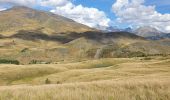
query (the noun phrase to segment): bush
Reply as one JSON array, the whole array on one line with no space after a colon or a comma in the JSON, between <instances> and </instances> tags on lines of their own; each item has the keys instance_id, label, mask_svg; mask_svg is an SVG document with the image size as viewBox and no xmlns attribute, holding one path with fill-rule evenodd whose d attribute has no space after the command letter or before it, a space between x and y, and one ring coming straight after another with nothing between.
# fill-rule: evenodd
<instances>
[{"instance_id":1,"label":"bush","mask_svg":"<svg viewBox=\"0 0 170 100\"><path fill-rule=\"evenodd\" d=\"M144 53L140 51L130 51L125 49L121 49L117 51L116 50L115 56L119 58L126 58L139 57L146 57L148 56Z\"/></svg>"},{"instance_id":2,"label":"bush","mask_svg":"<svg viewBox=\"0 0 170 100\"><path fill-rule=\"evenodd\" d=\"M20 51L23 53L29 50L28 48L25 48Z\"/></svg>"},{"instance_id":3,"label":"bush","mask_svg":"<svg viewBox=\"0 0 170 100\"><path fill-rule=\"evenodd\" d=\"M10 60L4 59L0 59L0 64L14 64L19 65L20 64L18 60Z\"/></svg>"},{"instance_id":4,"label":"bush","mask_svg":"<svg viewBox=\"0 0 170 100\"><path fill-rule=\"evenodd\" d=\"M131 52L129 53L129 57L146 57L146 55L142 52L138 51L136 52Z\"/></svg>"},{"instance_id":5,"label":"bush","mask_svg":"<svg viewBox=\"0 0 170 100\"><path fill-rule=\"evenodd\" d=\"M57 81L57 84L61 84L61 82L59 81Z\"/></svg>"},{"instance_id":6,"label":"bush","mask_svg":"<svg viewBox=\"0 0 170 100\"><path fill-rule=\"evenodd\" d=\"M32 60L28 63L31 64L50 64L50 62L40 61L42 60Z\"/></svg>"},{"instance_id":7,"label":"bush","mask_svg":"<svg viewBox=\"0 0 170 100\"><path fill-rule=\"evenodd\" d=\"M158 56L167 57L169 55L167 54L151 54L148 56Z\"/></svg>"},{"instance_id":8,"label":"bush","mask_svg":"<svg viewBox=\"0 0 170 100\"><path fill-rule=\"evenodd\" d=\"M45 80L45 84L51 84L51 82L48 78Z\"/></svg>"},{"instance_id":9,"label":"bush","mask_svg":"<svg viewBox=\"0 0 170 100\"><path fill-rule=\"evenodd\" d=\"M153 58L147 57L145 57L144 60L151 60Z\"/></svg>"},{"instance_id":10,"label":"bush","mask_svg":"<svg viewBox=\"0 0 170 100\"><path fill-rule=\"evenodd\" d=\"M37 64L37 60L32 60L28 63L31 64Z\"/></svg>"}]
</instances>

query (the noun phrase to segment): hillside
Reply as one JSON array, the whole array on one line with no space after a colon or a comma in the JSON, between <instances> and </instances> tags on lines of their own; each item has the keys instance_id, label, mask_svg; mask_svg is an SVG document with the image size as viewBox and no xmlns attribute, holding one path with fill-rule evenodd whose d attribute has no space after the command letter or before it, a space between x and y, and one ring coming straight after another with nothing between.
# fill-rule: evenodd
<instances>
[{"instance_id":1,"label":"hillside","mask_svg":"<svg viewBox=\"0 0 170 100\"><path fill-rule=\"evenodd\" d=\"M21 64L26 64L35 62L42 63L53 63L63 61L74 61L88 59L108 58L113 57L131 57L151 55L160 54L166 54L164 55L170 54L170 46L162 44L157 41L153 41L147 40L137 35L126 32L111 32L107 33L99 31L95 29L90 28L84 25L77 23L72 20L65 18L64 17L47 12L39 11L30 8L24 7L16 7L0 12L0 28L0 58L5 59L14 59L20 61Z\"/></svg>"},{"instance_id":2,"label":"hillside","mask_svg":"<svg viewBox=\"0 0 170 100\"><path fill-rule=\"evenodd\" d=\"M169 57L155 57L148 59L144 58L116 58L95 60L91 60L79 62L71 63L58 64L26 65L0 65L0 100L10 100L12 99L17 100L23 99L21 100L53 100L57 99L62 100L119 100L170 100L170 69L169 67L170 61Z\"/></svg>"},{"instance_id":3,"label":"hillside","mask_svg":"<svg viewBox=\"0 0 170 100\"><path fill-rule=\"evenodd\" d=\"M14 7L5 11L0 12L0 32L1 34L5 32L7 35L7 33L11 35L21 30L42 30L40 31L50 34L61 33L78 32L83 32L90 31L94 30L84 25L77 23L74 21L70 19L65 18L61 16L57 15L47 12L42 11L34 10L33 9L21 6L17 6L15 7Z\"/></svg>"}]
</instances>

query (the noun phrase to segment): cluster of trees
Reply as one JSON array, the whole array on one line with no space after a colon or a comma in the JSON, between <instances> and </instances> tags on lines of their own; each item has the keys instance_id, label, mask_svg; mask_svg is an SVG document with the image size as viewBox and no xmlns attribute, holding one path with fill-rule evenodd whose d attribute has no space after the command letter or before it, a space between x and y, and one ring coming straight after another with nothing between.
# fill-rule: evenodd
<instances>
[{"instance_id":1,"label":"cluster of trees","mask_svg":"<svg viewBox=\"0 0 170 100\"><path fill-rule=\"evenodd\" d=\"M0 59L0 64L14 64L19 65L21 63L17 60L12 60L4 59Z\"/></svg>"}]
</instances>

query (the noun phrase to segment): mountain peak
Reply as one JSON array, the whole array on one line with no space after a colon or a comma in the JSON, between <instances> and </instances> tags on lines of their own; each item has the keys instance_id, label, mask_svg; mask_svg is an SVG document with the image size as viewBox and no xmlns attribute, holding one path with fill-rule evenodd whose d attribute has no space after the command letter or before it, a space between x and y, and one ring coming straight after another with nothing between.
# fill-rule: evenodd
<instances>
[{"instance_id":1,"label":"mountain peak","mask_svg":"<svg viewBox=\"0 0 170 100\"><path fill-rule=\"evenodd\" d=\"M139 27L139 28L135 30L135 34L139 35L140 36L147 37L154 36L162 34L162 32L153 27L149 26L142 26L144 27Z\"/></svg>"},{"instance_id":2,"label":"mountain peak","mask_svg":"<svg viewBox=\"0 0 170 100\"><path fill-rule=\"evenodd\" d=\"M18 9L24 9L28 10L32 9L32 10L34 9L24 6L14 6L10 9L20 10Z\"/></svg>"}]
</instances>

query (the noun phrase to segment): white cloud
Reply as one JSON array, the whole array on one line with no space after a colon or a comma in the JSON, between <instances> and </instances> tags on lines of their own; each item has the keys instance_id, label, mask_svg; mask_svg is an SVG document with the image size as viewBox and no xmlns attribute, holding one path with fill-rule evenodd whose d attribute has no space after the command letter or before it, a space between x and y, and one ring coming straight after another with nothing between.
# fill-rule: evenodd
<instances>
[{"instance_id":1,"label":"white cloud","mask_svg":"<svg viewBox=\"0 0 170 100\"><path fill-rule=\"evenodd\" d=\"M39 0L0 0L0 3L8 3L18 5L31 6L35 5L38 1Z\"/></svg>"},{"instance_id":2,"label":"white cloud","mask_svg":"<svg viewBox=\"0 0 170 100\"><path fill-rule=\"evenodd\" d=\"M1 8L0 6L0 11L3 11L7 9L8 8Z\"/></svg>"},{"instance_id":3,"label":"white cloud","mask_svg":"<svg viewBox=\"0 0 170 100\"><path fill-rule=\"evenodd\" d=\"M117 0L113 5L112 7L113 11L116 15L118 17L117 21L121 23L128 23L133 25L134 26L151 26L156 28L162 31L166 32L170 32L170 14L162 14L156 11L155 6L145 6L144 3L146 1L142 0Z\"/></svg>"},{"instance_id":4,"label":"white cloud","mask_svg":"<svg viewBox=\"0 0 170 100\"><path fill-rule=\"evenodd\" d=\"M0 0L0 3L7 3L16 5L31 6L35 5L46 6L62 6L66 4L72 0Z\"/></svg>"},{"instance_id":5,"label":"white cloud","mask_svg":"<svg viewBox=\"0 0 170 100\"><path fill-rule=\"evenodd\" d=\"M88 26L96 28L100 27L104 28L109 26L110 21L109 17L108 19L104 12L99 10L95 8L91 8L85 7L81 5L75 5L71 2L69 2L63 6L56 6L55 9L51 10L52 13L53 11L53 13L61 15L74 20L77 22L84 24Z\"/></svg>"},{"instance_id":6,"label":"white cloud","mask_svg":"<svg viewBox=\"0 0 170 100\"><path fill-rule=\"evenodd\" d=\"M43 6L63 6L70 2L70 0L41 0L40 4Z\"/></svg>"}]
</instances>

